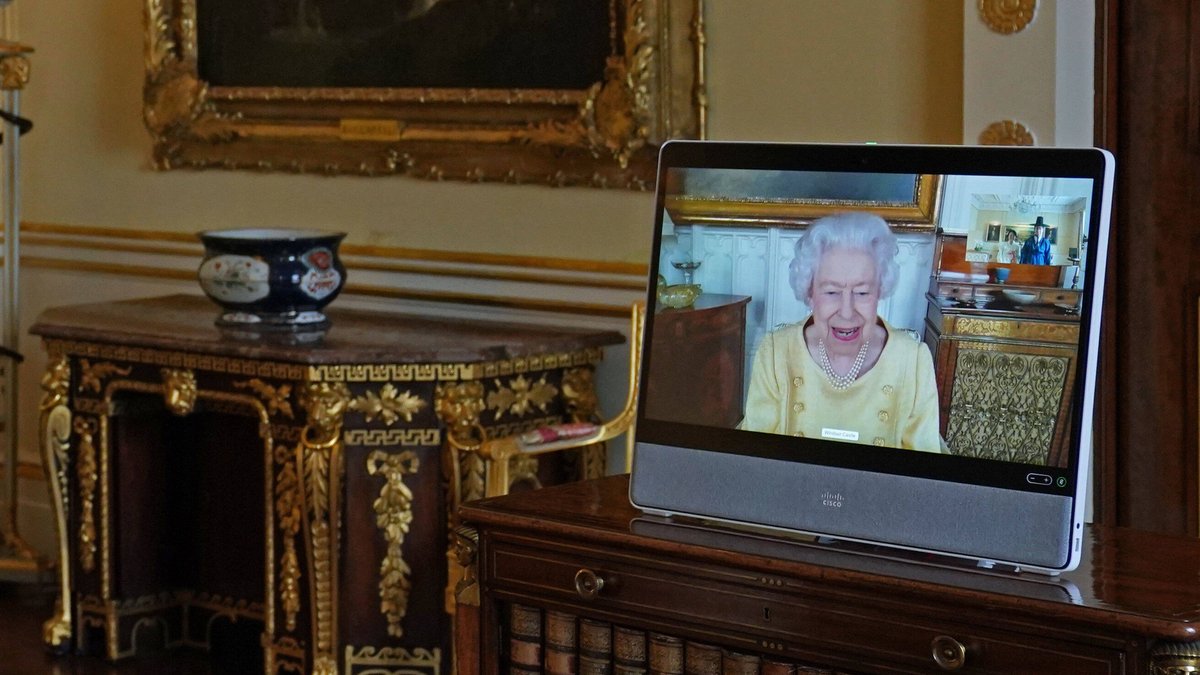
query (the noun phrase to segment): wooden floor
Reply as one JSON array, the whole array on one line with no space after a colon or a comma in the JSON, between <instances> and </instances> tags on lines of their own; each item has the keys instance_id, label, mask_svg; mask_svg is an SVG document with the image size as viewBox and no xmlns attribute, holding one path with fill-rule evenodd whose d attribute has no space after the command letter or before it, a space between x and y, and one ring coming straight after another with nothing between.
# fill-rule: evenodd
<instances>
[{"instance_id":1,"label":"wooden floor","mask_svg":"<svg viewBox=\"0 0 1200 675\"><path fill-rule=\"evenodd\" d=\"M187 650L181 650L137 657L114 665L99 657L54 656L44 647L41 637L41 625L53 612L53 595L47 590L24 585L0 584L0 674L9 675L249 675L244 668L232 670L211 665L203 653Z\"/></svg>"}]
</instances>

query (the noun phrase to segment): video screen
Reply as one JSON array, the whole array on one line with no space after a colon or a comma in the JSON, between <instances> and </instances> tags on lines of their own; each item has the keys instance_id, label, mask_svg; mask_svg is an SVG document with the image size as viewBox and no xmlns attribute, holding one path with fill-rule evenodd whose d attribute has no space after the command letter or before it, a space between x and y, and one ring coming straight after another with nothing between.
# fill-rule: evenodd
<instances>
[{"instance_id":1,"label":"video screen","mask_svg":"<svg viewBox=\"0 0 1200 675\"><path fill-rule=\"evenodd\" d=\"M1070 461L1074 404L1088 278L1088 230L1093 208L1093 180L1083 178L831 172L690 168L667 171L652 310L648 313L647 374L643 386L646 419L852 444L857 452L879 447L1065 469ZM1051 481L1064 473L1046 472Z\"/></svg>"}]
</instances>

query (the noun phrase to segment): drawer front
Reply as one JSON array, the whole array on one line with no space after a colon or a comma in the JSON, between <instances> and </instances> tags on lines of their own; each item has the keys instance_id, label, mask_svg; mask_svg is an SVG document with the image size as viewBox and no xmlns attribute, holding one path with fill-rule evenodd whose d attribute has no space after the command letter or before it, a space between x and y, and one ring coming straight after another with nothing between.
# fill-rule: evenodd
<instances>
[{"instance_id":1,"label":"drawer front","mask_svg":"<svg viewBox=\"0 0 1200 675\"><path fill-rule=\"evenodd\" d=\"M668 632L673 630L736 649L774 653L799 660L820 661L837 667L883 669L898 672L936 672L954 667L960 655L964 663L955 671L967 673L1065 672L1076 673L1122 673L1124 657L1120 650L1048 638L1043 635L994 629L903 611L910 606L936 614L937 608L923 603L819 593L814 587L732 569L725 574L711 567L694 574L687 566L643 560L579 546L552 550L493 541L485 552L484 587L487 592L511 593L527 602L539 599L569 605L582 615L592 614Z\"/></svg>"}]
</instances>

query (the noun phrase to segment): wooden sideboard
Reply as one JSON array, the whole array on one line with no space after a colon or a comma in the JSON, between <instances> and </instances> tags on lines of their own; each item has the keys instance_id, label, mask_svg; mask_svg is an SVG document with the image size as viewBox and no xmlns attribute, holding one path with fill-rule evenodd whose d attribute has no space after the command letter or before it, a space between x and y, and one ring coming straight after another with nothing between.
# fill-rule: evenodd
<instances>
[{"instance_id":1,"label":"wooden sideboard","mask_svg":"<svg viewBox=\"0 0 1200 675\"><path fill-rule=\"evenodd\" d=\"M1183 673L1200 666L1196 629L1200 616L1200 541L1117 528L1089 527L1082 566L1059 577L966 569L930 560L901 562L865 545L850 549L646 517L628 503L628 476L615 476L475 502L462 506L460 536L464 558L476 560L476 588L461 587L466 596L478 592L481 628L477 652L460 640L459 673L523 672L522 667L549 667L549 659L570 660L571 644L580 673L607 659L612 672L684 672L789 673L793 672L1134 673ZM641 642L642 661L628 661ZM531 617L543 617L538 630ZM530 666L533 657L548 663Z\"/></svg>"},{"instance_id":2,"label":"wooden sideboard","mask_svg":"<svg viewBox=\"0 0 1200 675\"><path fill-rule=\"evenodd\" d=\"M491 436L514 434L534 426L596 416L592 374L604 346L622 341L616 332L457 320L331 308L332 327L323 333L230 334L213 326L219 309L201 296L179 296L54 308L43 313L31 331L41 336L51 359L43 382L42 441L59 529L60 608L44 629L48 646L122 659L147 644L196 646L220 655L263 654L233 666L231 672L353 674L367 672L447 673L451 668L451 592L462 571L447 549L458 503L483 496L483 463L469 449ZM550 484L564 478L565 470L532 461L511 468L515 478ZM604 475L604 449L594 447L573 458L578 475Z\"/></svg>"}]
</instances>

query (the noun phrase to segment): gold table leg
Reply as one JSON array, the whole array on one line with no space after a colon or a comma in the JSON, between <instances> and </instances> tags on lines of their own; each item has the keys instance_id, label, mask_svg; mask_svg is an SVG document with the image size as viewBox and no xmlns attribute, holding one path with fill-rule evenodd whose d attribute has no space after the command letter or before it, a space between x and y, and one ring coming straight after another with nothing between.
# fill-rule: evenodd
<instances>
[{"instance_id":1,"label":"gold table leg","mask_svg":"<svg viewBox=\"0 0 1200 675\"><path fill-rule=\"evenodd\" d=\"M55 520L59 554L58 571L59 595L54 616L43 624L43 640L48 647L59 653L68 652L73 635L72 622L71 573L67 525L68 501L68 473L70 469L69 444L71 429L71 413L67 405L68 400L70 373L69 361L64 355L52 360L40 384L44 393L40 406L41 418L39 437Z\"/></svg>"}]
</instances>

